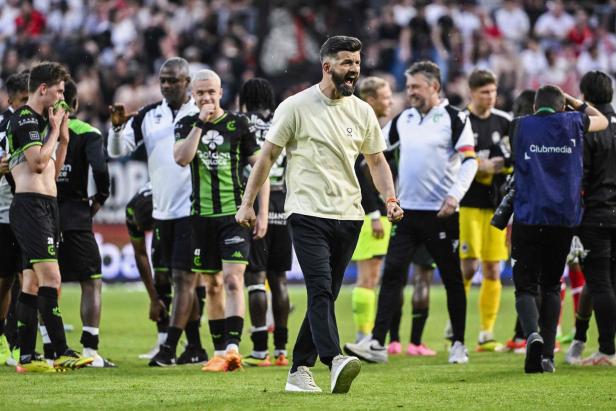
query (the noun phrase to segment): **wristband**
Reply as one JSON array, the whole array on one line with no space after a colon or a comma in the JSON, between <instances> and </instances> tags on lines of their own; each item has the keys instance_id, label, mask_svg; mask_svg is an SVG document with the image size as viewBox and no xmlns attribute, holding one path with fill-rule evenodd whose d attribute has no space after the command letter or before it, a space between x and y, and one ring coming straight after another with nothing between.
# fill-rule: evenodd
<instances>
[{"instance_id":1,"label":"wristband","mask_svg":"<svg viewBox=\"0 0 616 411\"><path fill-rule=\"evenodd\" d=\"M585 113L586 110L588 106L589 105L585 102L583 102L583 104L579 106L576 110L580 112Z\"/></svg>"},{"instance_id":2,"label":"wristband","mask_svg":"<svg viewBox=\"0 0 616 411\"><path fill-rule=\"evenodd\" d=\"M203 130L205 129L206 125L207 124L200 119L199 118L195 124L195 127L199 128Z\"/></svg>"},{"instance_id":3,"label":"wristband","mask_svg":"<svg viewBox=\"0 0 616 411\"><path fill-rule=\"evenodd\" d=\"M389 197L388 199L387 197L386 204L391 203L395 203L399 206L400 205L400 201L397 198L393 197Z\"/></svg>"},{"instance_id":4,"label":"wristband","mask_svg":"<svg viewBox=\"0 0 616 411\"><path fill-rule=\"evenodd\" d=\"M377 220L381 218L381 214L379 210L374 210L376 211L371 212L366 215L368 217L372 220Z\"/></svg>"}]
</instances>

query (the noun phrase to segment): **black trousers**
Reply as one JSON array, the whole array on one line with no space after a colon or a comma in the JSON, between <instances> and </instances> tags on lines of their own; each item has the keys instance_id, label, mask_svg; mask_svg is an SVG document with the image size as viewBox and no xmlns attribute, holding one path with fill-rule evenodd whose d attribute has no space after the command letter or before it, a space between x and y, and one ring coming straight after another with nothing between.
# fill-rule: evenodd
<instances>
[{"instance_id":1,"label":"black trousers","mask_svg":"<svg viewBox=\"0 0 616 411\"><path fill-rule=\"evenodd\" d=\"M610 356L616 352L614 339L616 332L616 227L582 226L579 229L580 238L584 247L589 252L582 262L586 281L591 297L599 334L599 351Z\"/></svg>"},{"instance_id":2,"label":"black trousers","mask_svg":"<svg viewBox=\"0 0 616 411\"><path fill-rule=\"evenodd\" d=\"M377 314L373 331L373 338L384 344L386 335L391 326L392 319L396 311L400 309L401 301L401 290L406 283L406 279L409 263L420 246L424 244L438 267L447 295L447 306L452 325L454 341L464 342L466 311L466 297L462 277L459 255L459 219L457 213L447 218L438 218L435 211L421 211L405 210L404 218L393 226L388 250L385 260L385 264L378 302Z\"/></svg>"},{"instance_id":3,"label":"black trousers","mask_svg":"<svg viewBox=\"0 0 616 411\"><path fill-rule=\"evenodd\" d=\"M323 363L329 366L333 358L341 353L339 336L335 313L335 302L341 287L345 270L354 251L363 221L344 221L314 217L293 213L287 220L296 254L303 273L307 292L307 311L299 332L293 352L293 367L303 366L314 367L317 355Z\"/></svg>"},{"instance_id":4,"label":"black trousers","mask_svg":"<svg viewBox=\"0 0 616 411\"><path fill-rule=\"evenodd\" d=\"M512 253L511 257L516 299L516 308L522 328L526 337L539 330L544 340L544 357L553 357L553 353L558 322L561 307L560 296L560 282L570 247L574 229L566 227L523 225L514 222L512 228ZM535 298L541 289L541 308L538 310Z\"/></svg>"}]
</instances>

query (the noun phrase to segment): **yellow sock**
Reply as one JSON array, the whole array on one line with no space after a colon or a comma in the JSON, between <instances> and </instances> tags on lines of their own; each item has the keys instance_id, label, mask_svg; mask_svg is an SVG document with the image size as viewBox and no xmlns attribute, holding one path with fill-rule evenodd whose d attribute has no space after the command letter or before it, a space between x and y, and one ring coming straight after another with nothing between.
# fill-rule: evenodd
<instances>
[{"instance_id":1,"label":"yellow sock","mask_svg":"<svg viewBox=\"0 0 616 411\"><path fill-rule=\"evenodd\" d=\"M376 300L376 294L374 290L360 287L354 287L352 294L352 302L353 318L357 331L358 331L364 334L369 334L372 330L374 323Z\"/></svg>"},{"instance_id":2,"label":"yellow sock","mask_svg":"<svg viewBox=\"0 0 616 411\"><path fill-rule=\"evenodd\" d=\"M494 327L500 304L502 285L500 280L493 280L484 278L481 285L479 295L480 331L492 333Z\"/></svg>"},{"instance_id":3,"label":"yellow sock","mask_svg":"<svg viewBox=\"0 0 616 411\"><path fill-rule=\"evenodd\" d=\"M462 281L464 282L464 286L465 292L467 296L469 295L472 284L472 279L467 280L465 279Z\"/></svg>"}]
</instances>

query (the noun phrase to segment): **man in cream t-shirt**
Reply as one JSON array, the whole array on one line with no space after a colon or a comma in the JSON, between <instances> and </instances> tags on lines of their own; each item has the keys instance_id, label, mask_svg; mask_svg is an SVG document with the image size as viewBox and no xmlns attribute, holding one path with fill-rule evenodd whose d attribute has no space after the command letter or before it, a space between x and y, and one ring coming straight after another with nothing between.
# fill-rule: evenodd
<instances>
[{"instance_id":1,"label":"man in cream t-shirt","mask_svg":"<svg viewBox=\"0 0 616 411\"><path fill-rule=\"evenodd\" d=\"M354 164L359 153L364 154L376 187L386 200L389 220L398 220L402 217L390 171L382 152L385 146L377 119L370 106L352 94L359 75L361 43L357 38L334 35L321 46L321 58L323 77L320 83L285 100L276 111L260 155L248 181L242 204L236 216L237 221L246 227L255 223L253 204L259 188L267 178L271 167L282 150L286 149L288 165L286 174L287 192L285 207L293 243L305 280L308 297L308 308L293 351L293 362L286 385L286 391L307 392L321 392L308 368L315 365L317 357L331 369L331 393L346 393L360 369L359 359L341 355L334 305L340 289L345 269L354 250L364 216L359 185L354 170Z\"/></svg>"}]
</instances>

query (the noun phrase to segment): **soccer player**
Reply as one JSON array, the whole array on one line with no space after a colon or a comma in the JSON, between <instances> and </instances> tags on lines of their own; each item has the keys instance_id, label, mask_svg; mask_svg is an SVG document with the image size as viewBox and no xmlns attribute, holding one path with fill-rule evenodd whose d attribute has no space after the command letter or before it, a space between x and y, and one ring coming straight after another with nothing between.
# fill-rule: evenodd
<instances>
[{"instance_id":1,"label":"soccer player","mask_svg":"<svg viewBox=\"0 0 616 411\"><path fill-rule=\"evenodd\" d=\"M601 71L592 71L585 74L581 80L580 87L584 101L595 108L609 120L609 126L605 130L589 133L584 140L584 169L583 190L585 207L579 231L583 248L589 250L583 261L587 289L593 305L599 335L598 339L599 347L598 351L578 363L585 365L607 365L616 366L616 349L614 341L616 332L616 193L613 186L616 173L616 114L611 104L613 93L611 77ZM590 312L586 311L577 316L581 320L586 319L585 323L576 320L576 338L572 344L569 353L581 357ZM579 346L579 353L571 353L575 345ZM587 309L580 303L580 308Z\"/></svg>"},{"instance_id":2,"label":"soccer player","mask_svg":"<svg viewBox=\"0 0 616 411\"><path fill-rule=\"evenodd\" d=\"M430 289L436 264L428 252L425 246L421 245L411 259L413 270L413 290L411 300L412 314L410 340L405 353L410 356L434 356L438 353L425 345L422 341L423 332L428 318L430 301ZM387 349L388 354L395 355L402 353L401 341L399 332L403 308L404 290L407 280L407 276L403 275L404 282L401 288L401 305L392 317L391 324L389 331L390 335L390 342Z\"/></svg>"},{"instance_id":3,"label":"soccer player","mask_svg":"<svg viewBox=\"0 0 616 411\"><path fill-rule=\"evenodd\" d=\"M533 114L535 91L528 89L521 92L519 96L513 101L513 118ZM525 354L526 340L518 317L516 317L516 321L514 329L514 334L512 338L506 342L500 350L502 352L514 352L520 354ZM511 225L506 231L506 235L508 239L508 245L510 246Z\"/></svg>"},{"instance_id":4,"label":"soccer player","mask_svg":"<svg viewBox=\"0 0 616 411\"><path fill-rule=\"evenodd\" d=\"M287 153L287 193L285 209L293 243L306 283L308 304L306 315L300 329L293 352L293 363L289 372L285 389L294 392L321 392L308 368L315 365L317 357L331 369L330 386L331 393L346 393L360 370L361 362L355 357L341 355L335 312L335 301L341 288L344 272L355 247L364 216L359 185L354 170L354 164L360 152L364 155L375 185L386 200L387 213L389 220L398 220L403 216L395 195L390 169L382 152L385 147L376 116L369 105L353 95L354 88L360 73L361 43L356 37L334 36L326 40L320 51L322 74L321 82L285 100L277 109L257 163L250 175L241 207L236 215L236 220L245 227L253 225L256 219L253 206L259 188L267 181L270 169L284 148Z\"/></svg>"},{"instance_id":5,"label":"soccer player","mask_svg":"<svg viewBox=\"0 0 616 411\"><path fill-rule=\"evenodd\" d=\"M174 293L172 313L165 343L161 344L159 352L151 359L149 365L154 366L167 366L176 364L176 349L182 332L185 328L189 336L187 350L191 351L179 357L189 359L196 358L195 362L203 362L204 353L199 336L198 307L195 303L195 275L191 270L190 239L190 200L191 190L189 170L178 166L173 159L174 127L184 117L197 113L198 109L188 91L190 83L189 65L186 60L177 57L166 60L159 71L159 79L163 100L144 107L135 115L125 113L123 105L113 105L111 118L113 127L110 131L108 145L109 156L116 157L129 154L141 144L145 144L148 157L148 169L152 184L153 210L155 236L159 237L160 265L171 272Z\"/></svg>"},{"instance_id":6,"label":"soccer player","mask_svg":"<svg viewBox=\"0 0 616 411\"><path fill-rule=\"evenodd\" d=\"M355 170L362 194L362 206L366 215L359 236L357 245L351 259L357 263L357 280L352 293L352 303L353 317L357 334L356 340L359 341L369 334L374 324L374 319L376 308L376 295L375 291L380 275L382 259L386 252L392 225L383 214L386 214L385 205L370 181L369 172L365 171L366 163L361 154L355 164ZM368 77L359 84L359 96L372 107L378 119L388 118L393 103L391 88L385 80L377 77Z\"/></svg>"},{"instance_id":7,"label":"soccer player","mask_svg":"<svg viewBox=\"0 0 616 411\"><path fill-rule=\"evenodd\" d=\"M560 282L573 234L573 228L580 223L582 215L581 197L583 166L583 141L585 133L604 130L608 125L608 121L599 111L579 100L566 95L557 87L548 85L540 88L535 97L535 114L515 119L512 128L511 137L514 149L515 177L514 217L512 231L512 249L513 277L516 290L516 308L527 340L525 366L525 373L555 372L553 359L557 324L560 311ZM541 316L535 300L540 285L541 296ZM564 112L566 104L580 111Z\"/></svg>"},{"instance_id":8,"label":"soccer player","mask_svg":"<svg viewBox=\"0 0 616 411\"><path fill-rule=\"evenodd\" d=\"M403 285L410 259L422 243L435 261L446 289L448 310L452 326L453 335L449 358L450 363L468 363L468 355L464 343L466 312L466 302L458 250L459 239L458 204L470 185L477 169L472 131L467 116L439 97L441 87L439 67L434 62L422 61L412 65L406 72L407 93L412 106L395 117L383 130L390 147L394 150L398 145L400 153L398 182L401 202L406 217L394 226L386 258L379 298L376 319L371 338L367 338L356 344L345 344L345 350L369 362L387 362L385 339L395 312L400 306L400 290Z\"/></svg>"},{"instance_id":9,"label":"soccer player","mask_svg":"<svg viewBox=\"0 0 616 411\"><path fill-rule=\"evenodd\" d=\"M152 183L148 181L128 202L125 209L126 219L126 224L134 254L137 268L150 300L149 313L150 320L155 321L157 326L157 342L150 352L139 355L140 359L151 359L158 353L160 345L166 342L169 321L169 311L172 300L172 289L167 269L154 270L154 275L152 275L152 267L148 256L145 235L145 231L152 231L154 223L152 216L153 205L152 200ZM151 248L154 267L160 266L156 235L154 233Z\"/></svg>"},{"instance_id":10,"label":"soccer player","mask_svg":"<svg viewBox=\"0 0 616 411\"><path fill-rule=\"evenodd\" d=\"M505 181L506 175L511 173L508 133L511 120L510 115L494 108L497 94L497 78L490 70L476 69L470 75L468 81L471 99L470 103L465 111L468 115L475 138L475 150L478 160L478 170L474 180L460 203L460 257L466 295L470 291L472 279L481 264L482 280L479 295L479 307L480 329L476 351L494 351L503 346L494 339L493 331L499 309L501 297L500 264L509 258L506 243L506 232L493 227L490 222L496 208L499 204L501 188Z\"/></svg>"},{"instance_id":11,"label":"soccer player","mask_svg":"<svg viewBox=\"0 0 616 411\"><path fill-rule=\"evenodd\" d=\"M10 324L8 320L9 307L13 307L12 319L14 319L14 311L15 303L11 296L11 291L19 270L19 250L9 222L9 209L13 197L9 180L8 141L6 137L6 129L10 118L14 111L26 103L28 99L28 80L29 72L24 72L9 76L6 81L6 88L9 106L5 112L0 115L0 366L12 359L12 351L16 345L16 323Z\"/></svg>"},{"instance_id":12,"label":"soccer player","mask_svg":"<svg viewBox=\"0 0 616 411\"><path fill-rule=\"evenodd\" d=\"M29 96L27 103L11 116L7 130L10 156L10 169L15 182L16 190L10 209L10 223L22 253L23 283L17 307L18 333L20 359L16 368L18 372L54 372L56 368L75 368L85 366L94 360L90 357L82 357L67 346L61 313L58 304L58 291L61 281L56 249L59 238L59 225L56 179L64 162L69 138L68 115L62 107L54 108L55 103L63 99L64 82L69 79L68 71L59 63L45 62L32 67L28 80ZM34 357L34 350L36 341L37 311L39 312L48 332L56 357L53 366Z\"/></svg>"},{"instance_id":13,"label":"soccer player","mask_svg":"<svg viewBox=\"0 0 616 411\"><path fill-rule=\"evenodd\" d=\"M284 213L286 156L282 154L270 172L270 187L268 229L264 238L252 241L249 256L249 264L246 269L245 276L249 299L249 308L252 325L251 336L253 343L253 352L243 360L245 364L256 366L267 366L271 364L268 352L268 329L266 324L267 310L267 298L265 284L266 277L271 292L272 304L272 312L274 319L274 365L281 366L288 366L286 346L288 339L289 298L286 280L286 271L290 270L292 262L292 246ZM263 145L275 108L275 96L272 86L266 79L254 78L243 84L239 97L240 108L247 118L250 130L254 133L260 146Z\"/></svg>"},{"instance_id":14,"label":"soccer player","mask_svg":"<svg viewBox=\"0 0 616 411\"><path fill-rule=\"evenodd\" d=\"M236 224L233 216L240 205L243 190L241 176L243 166L248 163L255 164L259 147L245 117L223 110L220 106L222 91L220 76L210 70L202 70L196 73L191 85L192 93L200 112L182 119L175 127L176 142L174 148L174 160L182 167L190 166L192 178L192 194L191 249L193 253L193 271L206 276L207 304L209 324L216 355L201 369L214 372L233 371L241 367L241 358L239 350L245 312L244 289L244 275L250 247L250 231ZM267 230L269 193L269 183L260 192L259 221L252 234L256 240L263 238Z\"/></svg>"},{"instance_id":15,"label":"soccer player","mask_svg":"<svg viewBox=\"0 0 616 411\"><path fill-rule=\"evenodd\" d=\"M82 324L82 333L80 341L84 347L83 356L94 358L90 366L98 368L112 368L114 364L98 354L100 316L101 318L102 264L97 242L92 231L92 219L109 196L110 182L104 143L100 131L85 122L72 117L68 123L70 139L64 164L57 178L58 200L61 233L58 254L59 265L63 282L78 281L81 287L81 297L80 312ZM73 114L78 110L77 87L73 79L65 80L64 98ZM91 197L88 192L88 180L91 172L97 190Z\"/></svg>"}]
</instances>

